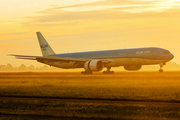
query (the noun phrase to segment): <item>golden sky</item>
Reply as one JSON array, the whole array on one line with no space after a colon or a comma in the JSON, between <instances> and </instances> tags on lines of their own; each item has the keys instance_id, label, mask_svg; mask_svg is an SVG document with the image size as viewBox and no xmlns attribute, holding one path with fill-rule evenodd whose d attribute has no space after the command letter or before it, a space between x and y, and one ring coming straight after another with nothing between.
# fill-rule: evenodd
<instances>
[{"instance_id":1,"label":"golden sky","mask_svg":"<svg viewBox=\"0 0 180 120\"><path fill-rule=\"evenodd\" d=\"M66 0L62 1L58 0L40 0L36 1L28 0L5 0L0 2L0 46L1 64L5 64L10 63L14 66L18 66L23 63L24 64L43 65L34 61L18 60L13 57L6 56L6 54L39 55L40 57L41 53L35 32L40 31L44 36L56 53L61 53L83 51L129 48L142 47L161 47L169 50L176 56L172 61L180 64L180 57L179 53L180 45L180 0L75 0Z\"/></svg>"}]
</instances>

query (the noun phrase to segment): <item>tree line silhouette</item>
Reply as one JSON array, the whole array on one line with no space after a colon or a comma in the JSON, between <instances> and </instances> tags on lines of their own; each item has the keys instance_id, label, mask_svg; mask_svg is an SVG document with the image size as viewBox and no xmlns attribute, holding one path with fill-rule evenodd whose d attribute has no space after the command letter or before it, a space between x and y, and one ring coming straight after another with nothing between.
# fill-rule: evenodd
<instances>
[{"instance_id":1,"label":"tree line silhouette","mask_svg":"<svg viewBox=\"0 0 180 120\"><path fill-rule=\"evenodd\" d=\"M51 68L46 65L45 65L41 67L36 67L33 65L27 66L23 64L22 64L18 67L14 67L10 64L9 63L6 65L0 65L0 70L3 71L10 71L23 70L44 70L53 69Z\"/></svg>"},{"instance_id":2,"label":"tree line silhouette","mask_svg":"<svg viewBox=\"0 0 180 120\"><path fill-rule=\"evenodd\" d=\"M22 64L18 67L16 67L12 66L9 62L7 65L0 65L0 71L39 71L37 70L42 71L55 71L53 70L57 71L58 69L58 71L63 70L55 67L51 67L46 65L40 66L42 67L37 67L33 65L25 66L27 65ZM180 70L180 65L175 62L168 62L163 68L167 70ZM142 70L157 70L159 66L154 66L150 65L148 66L144 66ZM117 68L114 69L118 70L122 70L123 68L124 67L121 67Z\"/></svg>"}]
</instances>

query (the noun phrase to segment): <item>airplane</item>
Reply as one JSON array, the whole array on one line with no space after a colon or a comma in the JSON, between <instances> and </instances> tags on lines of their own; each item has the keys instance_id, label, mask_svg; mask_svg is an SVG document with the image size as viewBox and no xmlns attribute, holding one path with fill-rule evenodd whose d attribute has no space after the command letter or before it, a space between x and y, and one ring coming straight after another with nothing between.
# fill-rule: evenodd
<instances>
[{"instance_id":1,"label":"airplane","mask_svg":"<svg viewBox=\"0 0 180 120\"><path fill-rule=\"evenodd\" d=\"M86 70L81 72L81 74L92 74L93 72L97 72L102 71L103 68L107 68L107 70L102 72L104 73L102 74L114 74L114 71L111 71L111 67L115 67L124 66L124 69L130 71L135 71L140 70L143 65L152 65L159 64L160 66L159 72L163 72L163 71L162 67L169 61L174 58L174 55L168 50L162 48L154 47L137 48L125 49L104 50L98 51L77 52L71 53L66 53L56 54L53 50L40 32L36 32L40 46L43 56L38 56L20 55L10 54L10 56L15 56L15 58L20 59L36 60L41 63L56 67L66 69L83 68Z\"/></svg>"}]
</instances>

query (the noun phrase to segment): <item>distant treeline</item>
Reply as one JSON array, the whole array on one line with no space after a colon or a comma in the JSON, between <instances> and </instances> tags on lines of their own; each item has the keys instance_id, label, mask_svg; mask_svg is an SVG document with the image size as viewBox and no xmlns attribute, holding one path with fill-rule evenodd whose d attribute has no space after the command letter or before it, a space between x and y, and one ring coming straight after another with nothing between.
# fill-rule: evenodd
<instances>
[{"instance_id":1,"label":"distant treeline","mask_svg":"<svg viewBox=\"0 0 180 120\"><path fill-rule=\"evenodd\" d=\"M14 67L13 65L9 64L5 65L0 65L0 71L3 71L1 72L6 71L63 71L63 69L52 67L46 65L40 66L42 67L37 67L33 65L27 66L23 64L22 64L18 67ZM163 69L168 70L180 70L180 65L174 62L168 62L163 68ZM143 66L142 69L143 70L158 70L159 68L159 66L157 65L145 65L147 66ZM120 71L125 69L122 68L124 67L120 67L116 68L111 68L116 71L120 70Z\"/></svg>"},{"instance_id":2,"label":"distant treeline","mask_svg":"<svg viewBox=\"0 0 180 120\"><path fill-rule=\"evenodd\" d=\"M18 67L14 67L10 64L6 64L8 65L0 65L0 71L18 71L31 70L29 71L33 70L31 71L36 70L45 70L52 69L52 68L46 65L45 65L41 67L36 67L33 65L27 66L23 64L22 64Z\"/></svg>"}]
</instances>

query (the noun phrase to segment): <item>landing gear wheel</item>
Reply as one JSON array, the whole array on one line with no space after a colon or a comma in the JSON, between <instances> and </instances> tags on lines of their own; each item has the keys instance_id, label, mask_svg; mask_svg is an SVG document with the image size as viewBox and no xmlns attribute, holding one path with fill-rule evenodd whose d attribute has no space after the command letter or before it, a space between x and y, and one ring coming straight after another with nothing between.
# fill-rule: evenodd
<instances>
[{"instance_id":1,"label":"landing gear wheel","mask_svg":"<svg viewBox=\"0 0 180 120\"><path fill-rule=\"evenodd\" d=\"M163 69L159 69L160 74L162 71L163 73Z\"/></svg>"},{"instance_id":2,"label":"landing gear wheel","mask_svg":"<svg viewBox=\"0 0 180 120\"><path fill-rule=\"evenodd\" d=\"M114 74L114 71L103 71L103 74Z\"/></svg>"},{"instance_id":3,"label":"landing gear wheel","mask_svg":"<svg viewBox=\"0 0 180 120\"><path fill-rule=\"evenodd\" d=\"M103 74L114 74L114 71L110 71L111 67L107 67L107 71L103 71Z\"/></svg>"},{"instance_id":4,"label":"landing gear wheel","mask_svg":"<svg viewBox=\"0 0 180 120\"><path fill-rule=\"evenodd\" d=\"M89 74L89 75L93 73L90 71L82 71L81 74Z\"/></svg>"}]
</instances>

